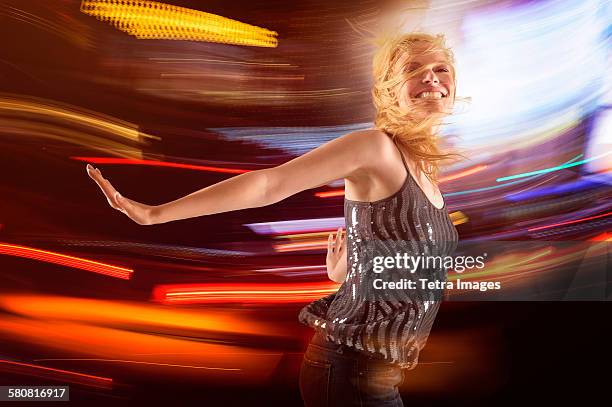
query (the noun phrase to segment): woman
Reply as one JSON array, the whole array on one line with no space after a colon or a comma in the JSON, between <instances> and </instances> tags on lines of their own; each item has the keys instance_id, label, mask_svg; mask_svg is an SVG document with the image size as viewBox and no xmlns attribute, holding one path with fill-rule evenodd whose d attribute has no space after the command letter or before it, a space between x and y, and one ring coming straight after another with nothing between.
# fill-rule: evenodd
<instances>
[{"instance_id":1,"label":"woman","mask_svg":"<svg viewBox=\"0 0 612 407\"><path fill-rule=\"evenodd\" d=\"M88 175L98 184L111 206L141 225L152 225L181 219L273 204L301 191L323 185L340 178L345 179L345 212L347 231L346 245L339 229L335 242L330 234L327 261L328 275L331 280L343 283L337 292L305 306L300 312L299 321L315 328L315 334L305 353L300 375L300 389L306 406L403 406L398 388L404 378L404 371L415 367L419 352L425 344L439 306L439 292L412 290L372 294L372 281L375 277L364 251L363 242L381 242L384 249L389 249L388 242L405 242L413 252L443 255L453 252L458 236L436 183L438 161L458 154L439 154L436 137L442 118L450 113L455 100L455 72L452 52L444 45L444 36L412 33L385 40L374 57L374 102L377 110L375 128L346 134L278 167L248 172L207 187L168 203L151 206L121 196L96 168L87 165ZM429 273L440 279L446 279L446 269Z\"/></svg>"}]
</instances>

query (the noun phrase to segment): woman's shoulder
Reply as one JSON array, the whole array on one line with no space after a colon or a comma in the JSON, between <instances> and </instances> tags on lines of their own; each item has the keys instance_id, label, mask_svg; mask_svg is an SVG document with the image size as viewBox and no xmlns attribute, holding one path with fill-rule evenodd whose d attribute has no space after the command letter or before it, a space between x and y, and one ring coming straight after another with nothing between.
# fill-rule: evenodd
<instances>
[{"instance_id":1,"label":"woman's shoulder","mask_svg":"<svg viewBox=\"0 0 612 407\"><path fill-rule=\"evenodd\" d=\"M346 146L350 149L359 162L361 167L360 174L368 179L376 178L397 170L396 164L400 159L398 150L390 135L379 129L374 128L360 130L354 131L343 136L347 138Z\"/></svg>"},{"instance_id":2,"label":"woman's shoulder","mask_svg":"<svg viewBox=\"0 0 612 407\"><path fill-rule=\"evenodd\" d=\"M365 147L374 152L381 153L388 151L389 147L394 145L390 136L383 131L377 128L370 128L368 129L357 130L346 134L341 137L346 137L347 139L351 139Z\"/></svg>"},{"instance_id":3,"label":"woman's shoulder","mask_svg":"<svg viewBox=\"0 0 612 407\"><path fill-rule=\"evenodd\" d=\"M363 139L365 146L371 153L375 154L377 161L385 161L392 160L397 154L397 148L391 136L383 130L376 128L370 128L368 129L358 130L348 134L354 137Z\"/></svg>"},{"instance_id":4,"label":"woman's shoulder","mask_svg":"<svg viewBox=\"0 0 612 407\"><path fill-rule=\"evenodd\" d=\"M362 136L381 137L388 137L387 133L384 132L384 131L374 127L371 128L356 130L349 133L346 135L358 135Z\"/></svg>"}]
</instances>

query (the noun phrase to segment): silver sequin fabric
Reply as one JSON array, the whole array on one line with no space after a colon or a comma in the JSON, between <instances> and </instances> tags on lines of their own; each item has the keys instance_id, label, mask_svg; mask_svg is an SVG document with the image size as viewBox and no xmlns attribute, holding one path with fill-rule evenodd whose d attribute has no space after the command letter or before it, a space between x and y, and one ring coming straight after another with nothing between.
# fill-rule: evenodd
<instances>
[{"instance_id":1,"label":"silver sequin fabric","mask_svg":"<svg viewBox=\"0 0 612 407\"><path fill-rule=\"evenodd\" d=\"M347 277L337 292L314 301L302 308L298 318L301 323L322 331L328 341L348 346L368 355L384 359L404 369L413 369L417 364L420 351L425 346L439 308L441 297L432 292L427 294L413 290L395 290L393 302L388 297L377 300L371 296L373 279L379 276L373 272L371 262L364 261L364 243L370 241L403 241L412 253L446 256L453 253L457 246L458 233L450 218L446 203L439 209L432 204L413 178L402 154L402 160L407 173L404 184L397 192L386 198L372 202L356 201L345 199L344 204L347 252ZM446 282L446 268L433 271Z\"/></svg>"}]
</instances>

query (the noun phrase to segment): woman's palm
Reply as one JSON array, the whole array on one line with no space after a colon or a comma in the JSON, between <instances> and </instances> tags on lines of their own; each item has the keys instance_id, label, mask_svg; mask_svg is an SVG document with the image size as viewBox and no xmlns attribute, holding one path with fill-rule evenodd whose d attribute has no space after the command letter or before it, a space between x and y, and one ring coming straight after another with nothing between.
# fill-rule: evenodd
<instances>
[{"instance_id":1,"label":"woman's palm","mask_svg":"<svg viewBox=\"0 0 612 407\"><path fill-rule=\"evenodd\" d=\"M104 178L99 170L88 164L86 168L88 174L96 183L100 188L112 208L122 212L135 222L141 225L148 225L152 224L151 219L151 211L152 207L129 199L122 196L113 186L108 180Z\"/></svg>"}]
</instances>

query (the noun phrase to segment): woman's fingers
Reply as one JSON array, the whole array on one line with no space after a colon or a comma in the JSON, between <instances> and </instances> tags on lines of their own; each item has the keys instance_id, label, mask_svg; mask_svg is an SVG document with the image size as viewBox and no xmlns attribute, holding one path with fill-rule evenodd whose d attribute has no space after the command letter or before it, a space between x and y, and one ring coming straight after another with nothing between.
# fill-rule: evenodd
<instances>
[{"instance_id":1,"label":"woman's fingers","mask_svg":"<svg viewBox=\"0 0 612 407\"><path fill-rule=\"evenodd\" d=\"M122 196L112 185L108 180L104 178L99 170L88 164L86 168L89 175L98 185L107 199L111 207L122 212L135 222L142 225L147 225L152 224L151 215L151 206L137 202Z\"/></svg>"},{"instance_id":2,"label":"woman's fingers","mask_svg":"<svg viewBox=\"0 0 612 407\"><path fill-rule=\"evenodd\" d=\"M346 234L344 233L342 233L340 247L340 252L342 252L343 253L346 249Z\"/></svg>"},{"instance_id":3,"label":"woman's fingers","mask_svg":"<svg viewBox=\"0 0 612 407\"><path fill-rule=\"evenodd\" d=\"M337 230L335 244L335 250L336 252L339 251L341 242L341 228L338 228Z\"/></svg>"},{"instance_id":4,"label":"woman's fingers","mask_svg":"<svg viewBox=\"0 0 612 407\"><path fill-rule=\"evenodd\" d=\"M115 193L117 192L110 182L104 178L99 170L88 164L87 169L88 174L96 183L102 191L106 198L110 206L115 209L120 210L119 206L115 199Z\"/></svg>"},{"instance_id":5,"label":"woman's fingers","mask_svg":"<svg viewBox=\"0 0 612 407\"><path fill-rule=\"evenodd\" d=\"M333 232L328 235L328 243L327 245L328 249L328 253L332 253L336 254L340 251L344 249L345 238L342 232L342 226L336 231L335 238Z\"/></svg>"},{"instance_id":6,"label":"woman's fingers","mask_svg":"<svg viewBox=\"0 0 612 407\"><path fill-rule=\"evenodd\" d=\"M346 238L344 231L342 227L341 226L338 230L338 247L341 247L345 242L345 236Z\"/></svg>"}]
</instances>

